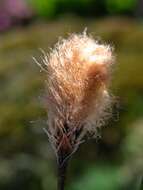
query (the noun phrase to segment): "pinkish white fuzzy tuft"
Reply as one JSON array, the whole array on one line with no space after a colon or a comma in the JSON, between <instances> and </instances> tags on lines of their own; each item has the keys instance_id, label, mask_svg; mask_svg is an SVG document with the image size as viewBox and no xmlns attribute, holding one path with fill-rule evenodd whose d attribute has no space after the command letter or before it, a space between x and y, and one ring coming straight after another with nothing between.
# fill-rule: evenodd
<instances>
[{"instance_id":1,"label":"pinkish white fuzzy tuft","mask_svg":"<svg viewBox=\"0 0 143 190\"><path fill-rule=\"evenodd\" d=\"M96 135L97 128L103 125L107 119L111 114L111 97L108 91L109 82L110 78L110 69L114 61L112 53L112 48L108 45L100 44L91 37L85 34L78 35L76 34L70 35L68 39L64 39L59 41L49 55L45 55L44 62L46 66L48 82L47 87L48 122L49 127L49 131L52 136L52 141L57 140L57 136L60 130L62 134L65 134L68 139L68 133L75 130L79 128L83 128L82 132L78 138L81 139L88 132Z\"/></svg>"}]
</instances>

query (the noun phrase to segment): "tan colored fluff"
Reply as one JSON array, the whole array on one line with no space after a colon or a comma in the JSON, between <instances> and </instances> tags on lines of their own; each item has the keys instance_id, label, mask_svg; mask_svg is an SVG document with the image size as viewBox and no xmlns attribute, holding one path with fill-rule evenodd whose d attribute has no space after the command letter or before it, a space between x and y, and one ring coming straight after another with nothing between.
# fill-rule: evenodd
<instances>
[{"instance_id":1,"label":"tan colored fluff","mask_svg":"<svg viewBox=\"0 0 143 190\"><path fill-rule=\"evenodd\" d=\"M50 134L55 138L59 130L67 134L70 130L75 129L82 126L84 130L83 135L87 132L96 133L96 128L104 124L105 119L109 117L110 113L111 104L111 100L110 96L108 92L108 83L110 76L110 68L113 62L112 50L109 45L100 44L91 37L87 36L85 33L80 35L74 34L69 36L69 38L61 40L55 45L55 47L49 55L45 57L44 61L46 65L46 69L48 72L47 76L48 78L48 86L47 84L48 92L47 98L48 110L48 122Z\"/></svg>"}]
</instances>

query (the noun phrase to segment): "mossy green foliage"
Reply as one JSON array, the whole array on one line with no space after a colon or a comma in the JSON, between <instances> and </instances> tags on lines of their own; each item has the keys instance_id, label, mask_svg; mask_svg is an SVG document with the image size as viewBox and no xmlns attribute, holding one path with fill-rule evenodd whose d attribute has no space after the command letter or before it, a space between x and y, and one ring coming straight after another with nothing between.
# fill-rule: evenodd
<instances>
[{"instance_id":1,"label":"mossy green foliage","mask_svg":"<svg viewBox=\"0 0 143 190\"><path fill-rule=\"evenodd\" d=\"M117 1L111 0L106 0L106 5L109 12L110 13L123 13L128 12L128 13L132 11L136 8L137 2L136 0L125 0L127 1L121 0L115 0Z\"/></svg>"},{"instance_id":2,"label":"mossy green foliage","mask_svg":"<svg viewBox=\"0 0 143 190\"><path fill-rule=\"evenodd\" d=\"M80 190L84 188L89 190L100 189L104 189L117 190L116 186L126 182L130 185L135 179L123 174L117 170L125 166L129 167L131 171L137 170L142 168L142 164L135 166L142 157L142 153L141 148L137 149L141 143L142 133L142 128L139 128L140 132L131 131L133 129L138 131L138 125L132 125L142 117L143 109L143 79L142 74L143 66L142 62L143 58L143 28L142 24L126 19L113 18L97 21L86 19L82 20L76 17L70 18L67 17L56 21L46 23L36 23L26 28L16 28L0 35L0 107L0 189L5 190L14 190L18 189L43 190L49 189L54 190L56 185L56 177L53 159L54 155L48 143L48 139L42 130L47 120L45 90L44 92L46 76L34 62L32 56L36 57L40 61L41 52L38 49L41 48L47 52L52 45L58 40L59 36L67 36L68 33L75 32L82 32L86 25L94 37L99 36L105 41L111 43L115 48L117 63L114 67L113 71L112 86L112 92L119 97L120 106L119 109L120 115L118 119L116 114L113 122L107 127L102 130L102 138L98 141L84 144L75 155L71 166L69 170L69 188L73 183L72 189ZM119 174L121 182L117 180ZM134 174L138 176L140 171Z\"/></svg>"},{"instance_id":3,"label":"mossy green foliage","mask_svg":"<svg viewBox=\"0 0 143 190\"><path fill-rule=\"evenodd\" d=\"M40 0L42 1L38 0L29 0L29 1L34 9L35 9L39 16L44 17L53 18L51 17L55 16L56 10L57 0Z\"/></svg>"},{"instance_id":4,"label":"mossy green foliage","mask_svg":"<svg viewBox=\"0 0 143 190\"><path fill-rule=\"evenodd\" d=\"M100 1L96 0L52 0L27 0L32 6L33 9L37 12L39 16L47 18L52 18L58 16L62 14L68 13L77 14L81 16L97 16L115 14L127 14L134 15L135 9L136 11L138 1L136 0L104 0Z\"/></svg>"}]
</instances>

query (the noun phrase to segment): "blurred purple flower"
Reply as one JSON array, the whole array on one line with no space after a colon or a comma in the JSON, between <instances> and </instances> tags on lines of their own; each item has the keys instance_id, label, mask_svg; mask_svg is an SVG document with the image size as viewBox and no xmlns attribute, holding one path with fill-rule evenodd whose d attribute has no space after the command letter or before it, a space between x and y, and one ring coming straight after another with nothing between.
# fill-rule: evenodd
<instances>
[{"instance_id":1,"label":"blurred purple flower","mask_svg":"<svg viewBox=\"0 0 143 190\"><path fill-rule=\"evenodd\" d=\"M11 21L10 17L6 14L5 13L5 12L0 11L0 31L2 31L6 29L11 25Z\"/></svg>"},{"instance_id":2,"label":"blurred purple flower","mask_svg":"<svg viewBox=\"0 0 143 190\"><path fill-rule=\"evenodd\" d=\"M25 0L1 0L0 3L0 31L4 30L8 28L18 21L25 19L27 19L31 17L32 16L32 12L26 3Z\"/></svg>"},{"instance_id":3,"label":"blurred purple flower","mask_svg":"<svg viewBox=\"0 0 143 190\"><path fill-rule=\"evenodd\" d=\"M7 12L9 12L11 16L19 18L23 18L31 16L31 11L30 11L28 6L24 0L6 0L6 8Z\"/></svg>"}]
</instances>

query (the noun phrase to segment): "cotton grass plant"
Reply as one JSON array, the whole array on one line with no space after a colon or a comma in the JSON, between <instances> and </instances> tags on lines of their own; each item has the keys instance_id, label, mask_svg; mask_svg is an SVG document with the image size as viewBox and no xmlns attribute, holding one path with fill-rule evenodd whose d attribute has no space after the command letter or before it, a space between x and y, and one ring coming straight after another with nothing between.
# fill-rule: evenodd
<instances>
[{"instance_id":1,"label":"cotton grass plant","mask_svg":"<svg viewBox=\"0 0 143 190\"><path fill-rule=\"evenodd\" d=\"M65 183L66 171L69 159L78 148L81 143L85 141L87 137L97 137L97 129L105 124L105 123L111 115L112 111L112 97L109 92L109 85L111 73L111 67L114 61L114 58L112 54L112 49L109 45L101 44L90 36L88 36L85 31L83 34L72 34L66 39L60 39L58 43L54 47L49 54L44 53L43 64L36 63L47 73L46 91L47 97L46 99L48 115L48 128L45 130L48 135L51 144L56 154L58 166L58 190L64 190Z\"/></svg>"}]
</instances>

